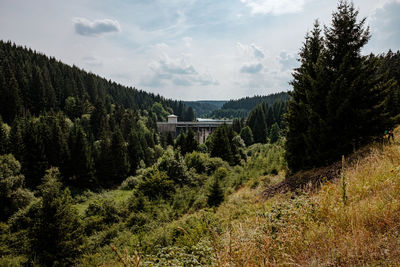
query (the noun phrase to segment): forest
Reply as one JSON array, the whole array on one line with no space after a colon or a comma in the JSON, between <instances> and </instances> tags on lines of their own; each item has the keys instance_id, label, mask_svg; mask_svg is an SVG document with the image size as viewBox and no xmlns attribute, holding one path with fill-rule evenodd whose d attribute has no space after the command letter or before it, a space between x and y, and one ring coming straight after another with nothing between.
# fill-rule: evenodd
<instances>
[{"instance_id":1,"label":"forest","mask_svg":"<svg viewBox=\"0 0 400 267\"><path fill-rule=\"evenodd\" d=\"M264 96L257 96L228 101L208 115L220 118L234 118L232 125L222 125L209 136L204 144L198 143L192 130L175 135L157 133L156 121L164 121L173 112L183 121L193 121L196 117L194 106L121 85L11 42L0 42L0 266L252 266L289 264L310 265L400 265L398 257L398 217L400 210L397 194L400 157L396 143L383 144L384 131L394 131L399 139L400 107L400 51L381 54L362 55L361 50L371 37L365 18L358 19L359 13L350 2L341 1L332 15L332 25L323 27L315 20L313 29L307 34L299 54L299 67L293 70L292 91ZM267 200L261 198L262 191L278 184L341 161L340 184L330 181L317 192L300 188ZM370 156L358 159L355 167L346 167L345 158L352 157L365 147L370 147ZM358 216L353 225L359 225L359 232L347 225L352 216ZM363 206L364 199L372 203L369 210ZM378 232L379 245L371 238ZM372 197L378 194L387 194L378 200ZM357 251L345 247L351 243ZM375 176L383 185L372 181Z\"/></svg>"},{"instance_id":2,"label":"forest","mask_svg":"<svg viewBox=\"0 0 400 267\"><path fill-rule=\"evenodd\" d=\"M258 104L264 103L269 106L273 106L275 104L280 106L279 102L286 103L290 98L289 94L285 92L280 92L282 93L277 93L271 94L264 96L259 96L247 97L235 100L232 99L224 103L219 109L215 109L202 116L207 117L218 119L226 118L230 119L241 118L245 118L249 115L250 111L254 109Z\"/></svg>"}]
</instances>

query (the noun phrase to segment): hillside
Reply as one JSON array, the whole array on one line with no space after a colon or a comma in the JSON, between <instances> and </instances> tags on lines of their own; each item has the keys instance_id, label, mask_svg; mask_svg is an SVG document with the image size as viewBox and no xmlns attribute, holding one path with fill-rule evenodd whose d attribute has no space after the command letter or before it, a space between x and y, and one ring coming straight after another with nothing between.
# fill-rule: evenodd
<instances>
[{"instance_id":1,"label":"hillside","mask_svg":"<svg viewBox=\"0 0 400 267\"><path fill-rule=\"evenodd\" d=\"M125 108L136 110L150 110L155 102L161 103L163 107L180 116L185 116L186 108L183 102L175 101L131 87L126 87L73 66L67 65L51 57L36 52L31 49L0 40L0 114L5 122L10 123L17 117L25 116L28 114L36 116L44 112L53 111L61 111L68 112L68 102L75 101L77 106L74 115L78 116L88 112L84 106L93 105L99 102L119 105Z\"/></svg>"},{"instance_id":2,"label":"hillside","mask_svg":"<svg viewBox=\"0 0 400 267\"><path fill-rule=\"evenodd\" d=\"M365 148L369 153L362 152L360 157L354 158L352 162L347 162L343 174L333 181L323 182L320 189L315 191L305 189L301 191L278 194L267 200L260 198L262 186L253 190L246 186L230 197L229 201L218 209L217 214L225 224L225 231L217 236L216 262L220 265L231 265L242 264L246 266L293 264L304 266L354 266L373 265L399 266L400 262L399 230L400 200L399 192L400 184L400 147L398 141L400 137L400 127L395 130L396 143L387 145L380 143Z\"/></svg>"},{"instance_id":3,"label":"hillside","mask_svg":"<svg viewBox=\"0 0 400 267\"><path fill-rule=\"evenodd\" d=\"M226 103L228 101L209 100L210 101L204 100L200 100L198 101L184 101L185 105L193 108L196 114L196 115L200 117L213 111L222 107L222 105Z\"/></svg>"},{"instance_id":4,"label":"hillside","mask_svg":"<svg viewBox=\"0 0 400 267\"><path fill-rule=\"evenodd\" d=\"M167 263L178 264L196 259L202 263L207 262L214 266L269 266L295 264L299 266L362 266L366 265L379 266L398 266L400 262L399 230L400 202L400 144L396 143L384 145L377 143L364 148L355 154L351 161L346 161L343 176L340 172L335 179L321 183L319 189L313 191L312 188L277 194L267 200L263 196L263 192L268 185L276 184L282 181L284 174L255 176L228 197L226 201L214 211L203 210L184 216L165 227L176 234L177 238L174 246L164 248L157 258L160 265ZM137 263L154 262L140 252L133 257L121 256L126 262ZM400 139L400 126L395 131L395 140ZM126 248L126 244L116 245L117 250L122 251Z\"/></svg>"},{"instance_id":5,"label":"hillside","mask_svg":"<svg viewBox=\"0 0 400 267\"><path fill-rule=\"evenodd\" d=\"M232 99L223 104L220 108L212 111L204 116L207 116L211 118L231 118L229 119L238 118L244 118L248 116L251 110L255 108L258 105L263 102L268 106L272 106L276 103L282 102L286 104L290 97L287 92L280 92L282 93L277 93L264 96L259 96L247 97L235 100Z\"/></svg>"}]
</instances>

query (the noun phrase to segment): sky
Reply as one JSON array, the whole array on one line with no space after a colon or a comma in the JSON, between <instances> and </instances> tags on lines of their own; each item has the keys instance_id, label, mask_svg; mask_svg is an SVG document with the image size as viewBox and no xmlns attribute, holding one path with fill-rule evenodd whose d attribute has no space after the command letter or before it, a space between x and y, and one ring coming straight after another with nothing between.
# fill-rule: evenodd
<instances>
[{"instance_id":1,"label":"sky","mask_svg":"<svg viewBox=\"0 0 400 267\"><path fill-rule=\"evenodd\" d=\"M337 0L71 0L67 1L51 0L0 0L0 40L8 40L58 59L65 63L76 66L122 84L158 94L170 98L182 100L227 100L256 95L263 95L290 90L291 73L298 64L298 53L307 32L311 30L315 19L329 27L332 13L337 7ZM390 50L400 50L400 0L353 0L360 13L359 18L366 17L372 38L362 52L380 54Z\"/></svg>"}]
</instances>

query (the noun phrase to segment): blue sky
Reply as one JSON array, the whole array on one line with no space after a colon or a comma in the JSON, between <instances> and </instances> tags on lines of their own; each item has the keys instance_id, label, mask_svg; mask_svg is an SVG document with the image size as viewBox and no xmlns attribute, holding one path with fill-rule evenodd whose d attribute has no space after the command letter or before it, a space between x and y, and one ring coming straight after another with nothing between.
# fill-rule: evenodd
<instances>
[{"instance_id":1,"label":"blue sky","mask_svg":"<svg viewBox=\"0 0 400 267\"><path fill-rule=\"evenodd\" d=\"M324 25L329 25L331 16L337 5L337 0L115 0L72 0L68 1L48 0L25 1L21 0L0 0L0 39L9 40L55 57L68 64L73 64L111 80L171 98L187 100L222 99L230 99L259 94L266 94L289 90L292 70L297 66L297 55L306 34L312 27L314 20L319 19ZM400 50L400 0L355 0L354 4L360 11L360 17L367 17L367 23L371 29L372 37L368 45L364 48L363 53L383 53L389 49Z\"/></svg>"}]
</instances>

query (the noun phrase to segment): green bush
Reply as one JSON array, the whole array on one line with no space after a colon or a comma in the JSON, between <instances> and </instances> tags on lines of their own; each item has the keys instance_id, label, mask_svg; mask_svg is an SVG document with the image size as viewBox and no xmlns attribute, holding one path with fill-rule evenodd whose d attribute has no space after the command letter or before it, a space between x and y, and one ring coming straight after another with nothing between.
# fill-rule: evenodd
<instances>
[{"instance_id":1,"label":"green bush","mask_svg":"<svg viewBox=\"0 0 400 267\"><path fill-rule=\"evenodd\" d=\"M138 186L141 181L141 177L139 176L130 176L124 180L119 188L123 190L130 190L134 189Z\"/></svg>"},{"instance_id":2,"label":"green bush","mask_svg":"<svg viewBox=\"0 0 400 267\"><path fill-rule=\"evenodd\" d=\"M169 198L173 194L175 190L173 181L169 179L166 172L160 171L157 169L153 169L153 171L149 172L143 179L139 185L138 190L150 199L154 200L160 198Z\"/></svg>"}]
</instances>

